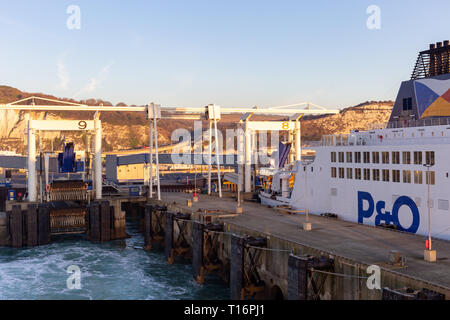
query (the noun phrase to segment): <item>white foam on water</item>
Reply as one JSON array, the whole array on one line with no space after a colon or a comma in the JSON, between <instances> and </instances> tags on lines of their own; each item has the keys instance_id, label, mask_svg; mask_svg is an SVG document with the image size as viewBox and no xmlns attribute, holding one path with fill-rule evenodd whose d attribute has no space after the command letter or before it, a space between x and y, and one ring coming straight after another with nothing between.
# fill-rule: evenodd
<instances>
[{"instance_id":1,"label":"white foam on water","mask_svg":"<svg viewBox=\"0 0 450 320\"><path fill-rule=\"evenodd\" d=\"M133 238L101 244L97 244L81 239L58 240L50 245L23 249L0 248L0 299L225 299L229 297L228 290L222 282L216 279L210 284L199 286L193 281L192 266L188 264L181 264L167 265L163 252L148 252L134 247L143 247L143 238L141 234L132 232ZM77 265L81 271L81 289L68 289L66 283L67 279L71 274L67 273L67 268L72 265Z\"/></svg>"}]
</instances>

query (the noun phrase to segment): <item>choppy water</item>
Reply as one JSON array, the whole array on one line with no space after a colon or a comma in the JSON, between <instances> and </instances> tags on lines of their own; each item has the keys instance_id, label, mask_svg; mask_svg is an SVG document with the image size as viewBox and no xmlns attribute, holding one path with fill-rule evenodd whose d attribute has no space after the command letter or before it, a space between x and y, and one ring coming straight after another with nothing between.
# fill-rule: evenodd
<instances>
[{"instance_id":1,"label":"choppy water","mask_svg":"<svg viewBox=\"0 0 450 320\"><path fill-rule=\"evenodd\" d=\"M94 244L78 237L60 238L50 245L23 249L0 248L0 299L209 299L213 300L229 298L229 292L222 280L217 277L209 277L203 286L196 284L193 280L192 265L187 263L168 265L162 252L146 252L142 249L144 240L142 234L138 233L137 224L132 221L127 221L127 233L133 236L129 239L113 241L105 244ZM68 277L72 274L67 273L67 268L72 265L78 265L81 271L81 289L68 289L66 284Z\"/></svg>"}]
</instances>

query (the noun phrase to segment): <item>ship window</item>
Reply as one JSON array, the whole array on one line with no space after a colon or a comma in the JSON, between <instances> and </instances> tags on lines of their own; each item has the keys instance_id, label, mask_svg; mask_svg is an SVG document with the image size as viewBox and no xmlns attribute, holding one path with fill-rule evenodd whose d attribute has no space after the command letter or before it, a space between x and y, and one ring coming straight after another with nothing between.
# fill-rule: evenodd
<instances>
[{"instance_id":1,"label":"ship window","mask_svg":"<svg viewBox=\"0 0 450 320\"><path fill-rule=\"evenodd\" d=\"M336 178L337 174L336 173L336 169L337 168L333 167L331 169L331 176L332 178Z\"/></svg>"},{"instance_id":2,"label":"ship window","mask_svg":"<svg viewBox=\"0 0 450 320\"><path fill-rule=\"evenodd\" d=\"M400 164L400 153L398 152L392 152L392 163L395 164Z\"/></svg>"},{"instance_id":3,"label":"ship window","mask_svg":"<svg viewBox=\"0 0 450 320\"><path fill-rule=\"evenodd\" d=\"M403 183L411 183L411 171L409 170L403 170Z\"/></svg>"},{"instance_id":4,"label":"ship window","mask_svg":"<svg viewBox=\"0 0 450 320\"><path fill-rule=\"evenodd\" d=\"M389 176L390 178L389 170L387 169L383 169L382 171L382 175L383 181L388 182L389 182Z\"/></svg>"},{"instance_id":5,"label":"ship window","mask_svg":"<svg viewBox=\"0 0 450 320\"><path fill-rule=\"evenodd\" d=\"M382 163L385 164L389 164L389 152L382 152Z\"/></svg>"},{"instance_id":6,"label":"ship window","mask_svg":"<svg viewBox=\"0 0 450 320\"><path fill-rule=\"evenodd\" d=\"M435 155L434 151L427 151L426 154L426 164L429 165L434 165L435 163Z\"/></svg>"},{"instance_id":7,"label":"ship window","mask_svg":"<svg viewBox=\"0 0 450 320\"><path fill-rule=\"evenodd\" d=\"M422 164L422 152L418 151L415 151L414 154L414 164L418 165Z\"/></svg>"},{"instance_id":8,"label":"ship window","mask_svg":"<svg viewBox=\"0 0 450 320\"><path fill-rule=\"evenodd\" d=\"M344 162L344 152L339 152L338 156L339 154L339 162L342 163Z\"/></svg>"},{"instance_id":9,"label":"ship window","mask_svg":"<svg viewBox=\"0 0 450 320\"><path fill-rule=\"evenodd\" d=\"M361 180L361 169L359 168L355 168L355 179Z\"/></svg>"},{"instance_id":10,"label":"ship window","mask_svg":"<svg viewBox=\"0 0 450 320\"><path fill-rule=\"evenodd\" d=\"M353 173L353 169L351 168L347 168L347 179L351 179L353 178L353 174L351 173Z\"/></svg>"},{"instance_id":11,"label":"ship window","mask_svg":"<svg viewBox=\"0 0 450 320\"><path fill-rule=\"evenodd\" d=\"M392 178L393 182L398 182L396 183L400 182L400 170L393 170L392 173Z\"/></svg>"},{"instance_id":12,"label":"ship window","mask_svg":"<svg viewBox=\"0 0 450 320\"><path fill-rule=\"evenodd\" d=\"M411 162L411 153L409 151L406 151L402 152L402 156L403 162L401 163L406 164L410 164Z\"/></svg>"},{"instance_id":13,"label":"ship window","mask_svg":"<svg viewBox=\"0 0 450 320\"><path fill-rule=\"evenodd\" d=\"M380 170L378 169L373 169L373 180L375 181L379 181L380 179Z\"/></svg>"},{"instance_id":14,"label":"ship window","mask_svg":"<svg viewBox=\"0 0 450 320\"><path fill-rule=\"evenodd\" d=\"M339 178L343 179L344 177L345 179L344 173L345 175L344 168L339 168Z\"/></svg>"},{"instance_id":15,"label":"ship window","mask_svg":"<svg viewBox=\"0 0 450 320\"><path fill-rule=\"evenodd\" d=\"M372 163L379 163L380 159L379 156L379 152L372 152Z\"/></svg>"},{"instance_id":16,"label":"ship window","mask_svg":"<svg viewBox=\"0 0 450 320\"><path fill-rule=\"evenodd\" d=\"M346 152L346 159L347 163L352 163L352 152Z\"/></svg>"},{"instance_id":17,"label":"ship window","mask_svg":"<svg viewBox=\"0 0 450 320\"><path fill-rule=\"evenodd\" d=\"M370 163L370 152L363 152L363 155L364 163Z\"/></svg>"},{"instance_id":18,"label":"ship window","mask_svg":"<svg viewBox=\"0 0 450 320\"><path fill-rule=\"evenodd\" d=\"M429 184L434 185L435 183L435 172L433 171L427 171L426 174L426 184Z\"/></svg>"},{"instance_id":19,"label":"ship window","mask_svg":"<svg viewBox=\"0 0 450 320\"><path fill-rule=\"evenodd\" d=\"M336 152L331 152L331 162L336 162Z\"/></svg>"},{"instance_id":20,"label":"ship window","mask_svg":"<svg viewBox=\"0 0 450 320\"><path fill-rule=\"evenodd\" d=\"M412 99L411 97L409 98L404 98L403 101L403 110L405 111L412 110Z\"/></svg>"},{"instance_id":21,"label":"ship window","mask_svg":"<svg viewBox=\"0 0 450 320\"><path fill-rule=\"evenodd\" d=\"M361 152L355 152L355 163L361 163Z\"/></svg>"},{"instance_id":22,"label":"ship window","mask_svg":"<svg viewBox=\"0 0 450 320\"><path fill-rule=\"evenodd\" d=\"M365 168L364 171L364 180L370 180L370 169Z\"/></svg>"},{"instance_id":23,"label":"ship window","mask_svg":"<svg viewBox=\"0 0 450 320\"><path fill-rule=\"evenodd\" d=\"M422 171L416 170L414 172L414 183L417 184L422 184L423 180L423 176Z\"/></svg>"}]
</instances>

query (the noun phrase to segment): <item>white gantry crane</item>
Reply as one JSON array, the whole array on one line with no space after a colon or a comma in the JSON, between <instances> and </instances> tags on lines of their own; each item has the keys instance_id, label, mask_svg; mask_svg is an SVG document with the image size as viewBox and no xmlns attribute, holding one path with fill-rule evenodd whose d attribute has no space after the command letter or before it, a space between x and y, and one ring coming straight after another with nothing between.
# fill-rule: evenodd
<instances>
[{"instance_id":1,"label":"white gantry crane","mask_svg":"<svg viewBox=\"0 0 450 320\"><path fill-rule=\"evenodd\" d=\"M102 165L101 161L102 149L102 131L99 116L100 112L145 112L149 123L150 157L149 196L153 198L153 182L157 183L157 198L161 201L158 147L158 119L172 119L209 120L209 158L208 190L211 190L212 140L211 133L214 126L215 134L215 147L219 196L222 196L220 176L220 154L217 127L217 123L221 118L221 114L242 114L240 124L243 132L238 139L238 159L243 157L245 166L239 165L239 172L238 193L243 190L247 192L251 192L251 169L252 147L255 143L255 133L260 130L267 131L273 131L288 130L290 139L295 135L295 160L300 160L301 156L300 119L305 114L336 114L340 110L331 110L309 103L304 103L268 108L230 107L226 108L213 104L202 107L169 107L163 108L157 104L153 103L140 107L118 106L94 106L38 97L31 97L7 104L0 104L0 110L43 111L66 111L95 112L95 117L93 121L85 120L34 120L27 117L28 151L28 187L29 201L37 201L36 160L36 153L35 130L65 131L77 130L94 132L94 191L96 199L102 199ZM276 116L285 115L289 116L289 121L250 121L250 117L255 114ZM153 156L155 152L156 176L153 180ZM35 104L35 101L44 101L50 104ZM317 109L311 109L312 105Z\"/></svg>"}]
</instances>

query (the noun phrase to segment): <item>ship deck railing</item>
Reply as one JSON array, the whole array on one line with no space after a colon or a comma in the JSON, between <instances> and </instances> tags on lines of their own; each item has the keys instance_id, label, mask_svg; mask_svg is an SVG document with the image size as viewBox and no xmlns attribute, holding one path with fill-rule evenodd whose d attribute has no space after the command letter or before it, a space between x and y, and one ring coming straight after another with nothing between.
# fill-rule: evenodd
<instances>
[{"instance_id":1,"label":"ship deck railing","mask_svg":"<svg viewBox=\"0 0 450 320\"><path fill-rule=\"evenodd\" d=\"M357 130L353 131L349 134L339 134L323 135L319 143L320 146L355 146L374 145L397 144L407 144L417 142L418 137L423 141L428 140L433 142L446 141L450 140L450 135L447 129L450 129L450 116L443 118L430 118L417 120L399 121L393 121L383 124L378 124L367 131L361 131ZM399 131L394 129L417 128L417 130ZM424 127L436 127L428 129L424 131ZM384 131L387 129L393 129L393 130Z\"/></svg>"},{"instance_id":2,"label":"ship deck railing","mask_svg":"<svg viewBox=\"0 0 450 320\"><path fill-rule=\"evenodd\" d=\"M400 120L390 121L385 127L391 129L402 128L420 127L429 126L450 125L450 117L439 117L437 118L429 118L414 120L416 119L408 120Z\"/></svg>"}]
</instances>

